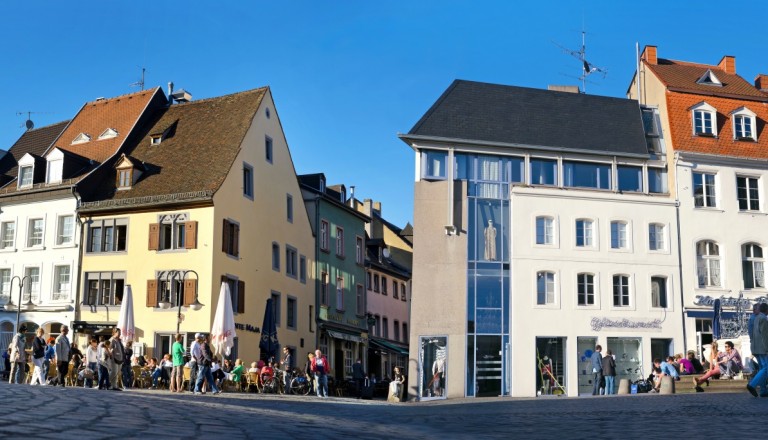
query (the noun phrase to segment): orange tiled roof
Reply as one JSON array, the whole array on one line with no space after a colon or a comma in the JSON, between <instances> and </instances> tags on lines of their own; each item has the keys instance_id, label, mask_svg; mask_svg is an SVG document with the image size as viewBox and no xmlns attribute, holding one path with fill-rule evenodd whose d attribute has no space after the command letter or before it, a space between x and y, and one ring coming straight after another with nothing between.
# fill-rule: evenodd
<instances>
[{"instance_id":1,"label":"orange tiled roof","mask_svg":"<svg viewBox=\"0 0 768 440\"><path fill-rule=\"evenodd\" d=\"M664 59L658 59L658 64L653 64L643 61L645 66L650 70L666 85L669 90L715 96L727 96L753 100L768 100L768 94L757 89L750 83L735 73L727 73L717 66ZM722 83L722 87L696 83L705 73L709 68Z\"/></svg>"}]
</instances>

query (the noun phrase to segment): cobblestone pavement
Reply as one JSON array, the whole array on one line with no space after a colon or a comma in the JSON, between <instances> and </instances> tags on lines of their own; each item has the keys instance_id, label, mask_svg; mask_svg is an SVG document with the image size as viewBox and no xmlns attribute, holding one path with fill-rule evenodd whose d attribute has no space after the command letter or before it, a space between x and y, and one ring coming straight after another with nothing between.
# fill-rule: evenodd
<instances>
[{"instance_id":1,"label":"cobblestone pavement","mask_svg":"<svg viewBox=\"0 0 768 440\"><path fill-rule=\"evenodd\" d=\"M4 409L0 418L0 439L28 439L42 438L63 439L160 438L164 439L216 437L225 439L302 438L319 435L329 440L341 438L370 439L436 439L473 438L554 439L609 438L618 439L676 437L684 433L687 438L710 436L714 427L751 426L768 413L768 398L754 398L747 392L736 394L699 393L695 394L523 399L466 399L398 404L342 398L319 399L314 397L272 396L233 393L216 396L173 395L165 391L134 390L121 392L89 390L78 388L39 387L1 383L0 400Z\"/></svg>"}]
</instances>

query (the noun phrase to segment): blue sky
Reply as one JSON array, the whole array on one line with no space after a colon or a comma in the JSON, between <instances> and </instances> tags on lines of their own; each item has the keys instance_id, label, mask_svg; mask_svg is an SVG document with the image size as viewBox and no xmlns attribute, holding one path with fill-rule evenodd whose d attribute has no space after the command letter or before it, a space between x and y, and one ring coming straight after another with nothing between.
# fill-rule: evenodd
<instances>
[{"instance_id":1,"label":"blue sky","mask_svg":"<svg viewBox=\"0 0 768 440\"><path fill-rule=\"evenodd\" d=\"M34 2L11 0L0 3L0 148L8 149L22 133L26 117L15 113L31 111L37 127L71 118L85 101L128 93L145 65L147 87L164 86L171 81L200 99L270 85L298 173L325 172L330 184L356 185L356 196L382 201L384 217L401 226L413 218L413 152L396 137L398 132L406 133L455 78L540 88L553 84L576 84L580 63L562 52L553 42L578 50L582 28L586 28L588 61L609 71L607 78L593 77L596 84L587 84L588 93L623 97L635 67L635 43L659 45L659 57L716 64L726 54L736 56L737 72L751 82L755 75L768 70L764 57L761 12L756 6L727 7L721 2L644 1L642 10L633 8L641 3L618 1L385 1L224 1L216 2L143 0L125 1Z\"/></svg>"}]
</instances>

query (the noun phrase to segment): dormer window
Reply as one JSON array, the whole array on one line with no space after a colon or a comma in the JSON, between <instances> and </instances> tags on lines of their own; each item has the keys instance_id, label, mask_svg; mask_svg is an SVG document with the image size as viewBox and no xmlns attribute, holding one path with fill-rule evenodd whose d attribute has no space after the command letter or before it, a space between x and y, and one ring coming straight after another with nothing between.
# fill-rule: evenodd
<instances>
[{"instance_id":1,"label":"dormer window","mask_svg":"<svg viewBox=\"0 0 768 440\"><path fill-rule=\"evenodd\" d=\"M127 168L123 169L119 169L117 175L117 189L128 189L132 186L133 180L133 168Z\"/></svg>"},{"instance_id":2,"label":"dormer window","mask_svg":"<svg viewBox=\"0 0 768 440\"><path fill-rule=\"evenodd\" d=\"M85 143L90 142L91 138L88 134L84 133L80 133L72 142L71 144L73 145Z\"/></svg>"},{"instance_id":3,"label":"dormer window","mask_svg":"<svg viewBox=\"0 0 768 440\"><path fill-rule=\"evenodd\" d=\"M161 143L162 141L162 135L160 134L158 135L151 135L150 138L150 144L153 145L157 145Z\"/></svg>"},{"instance_id":4,"label":"dormer window","mask_svg":"<svg viewBox=\"0 0 768 440\"><path fill-rule=\"evenodd\" d=\"M716 109L705 102L703 102L691 107L693 123L693 135L706 136L712 137L717 136L716 125Z\"/></svg>"},{"instance_id":5,"label":"dormer window","mask_svg":"<svg viewBox=\"0 0 768 440\"><path fill-rule=\"evenodd\" d=\"M49 184L60 183L62 180L63 163L63 159L58 159L54 160L49 160L47 166L48 166L47 173L47 177L46 182Z\"/></svg>"},{"instance_id":6,"label":"dormer window","mask_svg":"<svg viewBox=\"0 0 768 440\"><path fill-rule=\"evenodd\" d=\"M34 166L22 166L19 171L19 188L23 188L32 186L33 182L33 176Z\"/></svg>"},{"instance_id":7,"label":"dormer window","mask_svg":"<svg viewBox=\"0 0 768 440\"><path fill-rule=\"evenodd\" d=\"M731 113L733 126L734 139L739 140L748 140L757 141L756 136L755 125L756 114L744 106L735 110Z\"/></svg>"},{"instance_id":8,"label":"dormer window","mask_svg":"<svg viewBox=\"0 0 768 440\"><path fill-rule=\"evenodd\" d=\"M698 84L715 86L722 87L722 83L709 68L697 81Z\"/></svg>"},{"instance_id":9,"label":"dormer window","mask_svg":"<svg viewBox=\"0 0 768 440\"><path fill-rule=\"evenodd\" d=\"M115 129L111 128L107 128L100 136L99 134L98 140L108 139L116 137L118 133Z\"/></svg>"},{"instance_id":10,"label":"dormer window","mask_svg":"<svg viewBox=\"0 0 768 440\"><path fill-rule=\"evenodd\" d=\"M142 163L123 154L116 165L116 190L130 190L134 183L136 183L145 169Z\"/></svg>"}]
</instances>

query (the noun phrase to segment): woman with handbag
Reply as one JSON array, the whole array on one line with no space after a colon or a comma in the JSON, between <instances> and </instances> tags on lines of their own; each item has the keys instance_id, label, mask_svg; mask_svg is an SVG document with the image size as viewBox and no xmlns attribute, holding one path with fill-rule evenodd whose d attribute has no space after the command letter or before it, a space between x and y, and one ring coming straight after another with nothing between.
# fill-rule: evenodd
<instances>
[{"instance_id":1,"label":"woman with handbag","mask_svg":"<svg viewBox=\"0 0 768 440\"><path fill-rule=\"evenodd\" d=\"M47 348L46 340L43 338L44 332L44 328L38 328L36 332L36 336L33 340L33 359L34 369L30 385L45 385L45 376L43 373L43 367L45 351Z\"/></svg>"}]
</instances>

